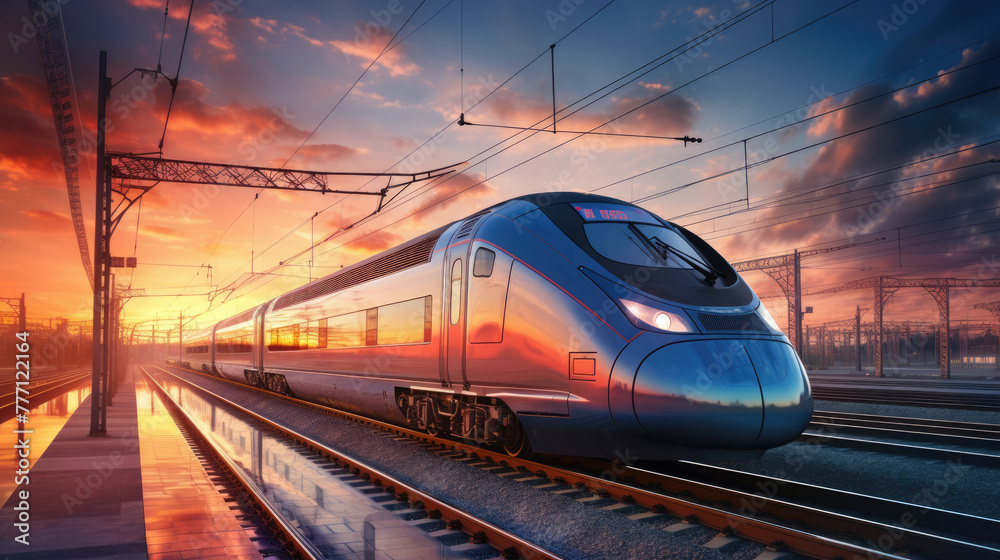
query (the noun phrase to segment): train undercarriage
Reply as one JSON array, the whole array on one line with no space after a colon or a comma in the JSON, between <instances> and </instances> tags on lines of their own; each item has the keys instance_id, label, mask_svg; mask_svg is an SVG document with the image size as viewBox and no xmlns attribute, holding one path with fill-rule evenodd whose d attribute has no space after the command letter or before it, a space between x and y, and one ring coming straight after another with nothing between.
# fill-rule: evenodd
<instances>
[{"instance_id":1,"label":"train undercarriage","mask_svg":"<svg viewBox=\"0 0 1000 560\"><path fill-rule=\"evenodd\" d=\"M433 436L448 436L470 440L480 445L497 448L512 456L522 457L530 454L530 446L524 430L515 413L499 399L409 390L397 390L396 402L411 427L425 431Z\"/></svg>"}]
</instances>

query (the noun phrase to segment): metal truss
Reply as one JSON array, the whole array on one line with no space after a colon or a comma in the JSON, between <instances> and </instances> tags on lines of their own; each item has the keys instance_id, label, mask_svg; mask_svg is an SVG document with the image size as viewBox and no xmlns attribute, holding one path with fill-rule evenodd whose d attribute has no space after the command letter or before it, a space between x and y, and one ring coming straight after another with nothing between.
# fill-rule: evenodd
<instances>
[{"instance_id":1,"label":"metal truss","mask_svg":"<svg viewBox=\"0 0 1000 560\"><path fill-rule=\"evenodd\" d=\"M788 309L788 319L787 334L792 345L801 356L803 351L802 342L801 257L826 253L855 246L853 244L798 252L797 250L790 254L762 258L732 263L733 268L738 272L754 270L759 270L770 276L780 287L786 298Z\"/></svg>"},{"instance_id":2,"label":"metal truss","mask_svg":"<svg viewBox=\"0 0 1000 560\"><path fill-rule=\"evenodd\" d=\"M74 128L74 116L72 103L73 87L68 57L63 40L60 21L61 13L54 14L49 11L55 4L38 0L28 0L29 14L40 14L44 15L44 24L37 26L36 39L41 57L58 142L60 149L70 206L72 220L82 261L92 287L94 283L93 267L89 250L82 210L79 180L79 154L77 144L78 135Z\"/></svg>"},{"instance_id":3,"label":"metal truss","mask_svg":"<svg viewBox=\"0 0 1000 560\"><path fill-rule=\"evenodd\" d=\"M812 294L833 293L855 289L872 288L874 293L874 317L876 336L875 359L876 376L883 376L882 351L884 336L883 313L885 304L896 291L903 288L923 288L935 299L939 308L938 332L939 338L940 376L945 379L950 377L949 339L950 335L950 288L963 288L1000 287L1000 280L959 279L951 278L926 278L922 279L908 278L903 279L886 276L878 276L848 282L836 287L814 292Z\"/></svg>"},{"instance_id":4,"label":"metal truss","mask_svg":"<svg viewBox=\"0 0 1000 560\"><path fill-rule=\"evenodd\" d=\"M121 180L184 183L225 186L308 191L324 194L364 195L381 197L379 209L391 189L409 186L414 183L434 179L453 173L460 164L430 170L411 173L385 173L313 171L179 160L135 155L125 153L109 152L107 156L110 160L110 178ZM381 177L387 179L387 184L378 191L356 191L331 188L330 177Z\"/></svg>"}]
</instances>

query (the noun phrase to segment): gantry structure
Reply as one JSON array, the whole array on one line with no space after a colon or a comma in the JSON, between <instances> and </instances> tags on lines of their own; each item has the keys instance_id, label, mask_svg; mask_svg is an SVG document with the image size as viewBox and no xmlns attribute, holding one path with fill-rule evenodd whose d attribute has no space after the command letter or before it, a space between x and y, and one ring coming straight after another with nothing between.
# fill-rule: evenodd
<instances>
[{"instance_id":1,"label":"gantry structure","mask_svg":"<svg viewBox=\"0 0 1000 560\"><path fill-rule=\"evenodd\" d=\"M993 302L987 302L975 304L973 309L983 309L989 311L997 318L998 324L998 350L995 365L995 369L1000 370L1000 301L995 301Z\"/></svg>"},{"instance_id":2,"label":"gantry structure","mask_svg":"<svg viewBox=\"0 0 1000 560\"><path fill-rule=\"evenodd\" d=\"M826 253L855 246L851 244L841 246L801 251L796 250L790 254L754 259L732 263L733 268L738 272L754 270L760 270L772 278L781 289L787 302L788 316L787 335L792 345L801 357L802 351L802 319L801 258L814 255Z\"/></svg>"},{"instance_id":3,"label":"gantry structure","mask_svg":"<svg viewBox=\"0 0 1000 560\"><path fill-rule=\"evenodd\" d=\"M873 305L876 340L874 362L877 376L883 376L882 350L884 338L883 312L887 300L901 288L923 288L934 298L939 308L938 334L940 375L943 378L950 378L949 338L950 334L950 289L955 288L969 288L1000 287L1000 280L961 279L949 278L897 278L889 276L878 276L848 282L839 286L811 293L810 295L839 292L849 290L868 288L873 290L874 298Z\"/></svg>"}]
</instances>

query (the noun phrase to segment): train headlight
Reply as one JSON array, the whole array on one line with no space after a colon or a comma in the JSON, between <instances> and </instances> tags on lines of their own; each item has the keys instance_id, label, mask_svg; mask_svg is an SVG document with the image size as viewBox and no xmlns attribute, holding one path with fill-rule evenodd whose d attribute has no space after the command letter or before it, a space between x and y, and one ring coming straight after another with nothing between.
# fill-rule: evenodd
<instances>
[{"instance_id":1,"label":"train headlight","mask_svg":"<svg viewBox=\"0 0 1000 560\"><path fill-rule=\"evenodd\" d=\"M670 316L664 312L658 312L654 317L654 323L656 327L662 330L668 331L670 330L671 322Z\"/></svg>"},{"instance_id":2,"label":"train headlight","mask_svg":"<svg viewBox=\"0 0 1000 560\"><path fill-rule=\"evenodd\" d=\"M620 299L622 305L636 322L641 326L667 332L682 333L696 332L689 320L676 313L656 308L630 300Z\"/></svg>"},{"instance_id":3,"label":"train headlight","mask_svg":"<svg viewBox=\"0 0 1000 560\"><path fill-rule=\"evenodd\" d=\"M776 332L783 332L773 317L761 301L759 307L758 305L757 311L765 322Z\"/></svg>"}]
</instances>

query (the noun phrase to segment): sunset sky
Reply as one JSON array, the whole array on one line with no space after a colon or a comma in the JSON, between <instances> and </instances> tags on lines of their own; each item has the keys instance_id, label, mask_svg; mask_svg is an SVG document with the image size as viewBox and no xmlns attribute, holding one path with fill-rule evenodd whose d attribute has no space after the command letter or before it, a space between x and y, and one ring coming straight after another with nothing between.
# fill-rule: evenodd
<instances>
[{"instance_id":1,"label":"sunset sky","mask_svg":"<svg viewBox=\"0 0 1000 560\"><path fill-rule=\"evenodd\" d=\"M586 191L631 200L704 236L731 261L855 244L840 250L803 259L805 293L874 275L1000 279L1000 4L922 0L707 2L389 0L328 2L195 1L162 153L167 158L328 171L417 171L468 162L448 179L413 185L376 217L343 231L376 208L374 197L267 192L160 183L124 216L111 248L115 256L137 256L139 268L117 270L117 282L159 297L135 298L126 307L126 321L193 319L189 328L210 324L445 223L514 196L548 190ZM27 3L19 0L0 5L3 36L0 82L0 298L27 293L29 320L89 319L92 297L74 233L50 104ZM164 0L63 1L61 6L75 84L75 109L87 145L95 131L98 51L107 51L113 87L108 107L110 151L157 153L170 96L169 84L129 71L160 66L169 77L177 76L190 2L174 0L164 19ZM815 311L806 324L852 318L855 306L871 307L870 289L803 298ZM922 289L897 292L888 309L889 318L937 321L937 305ZM973 304L1000 300L1000 288L952 291L952 320L993 320ZM705 139L694 145L667 139L522 132L513 129L456 125L460 114L475 124L551 128L554 86L559 130ZM776 284L760 272L745 275L783 326L786 307ZM88 241L93 251L94 157L91 153L80 169ZM386 180L347 179L333 187L377 191Z\"/></svg>"}]
</instances>

